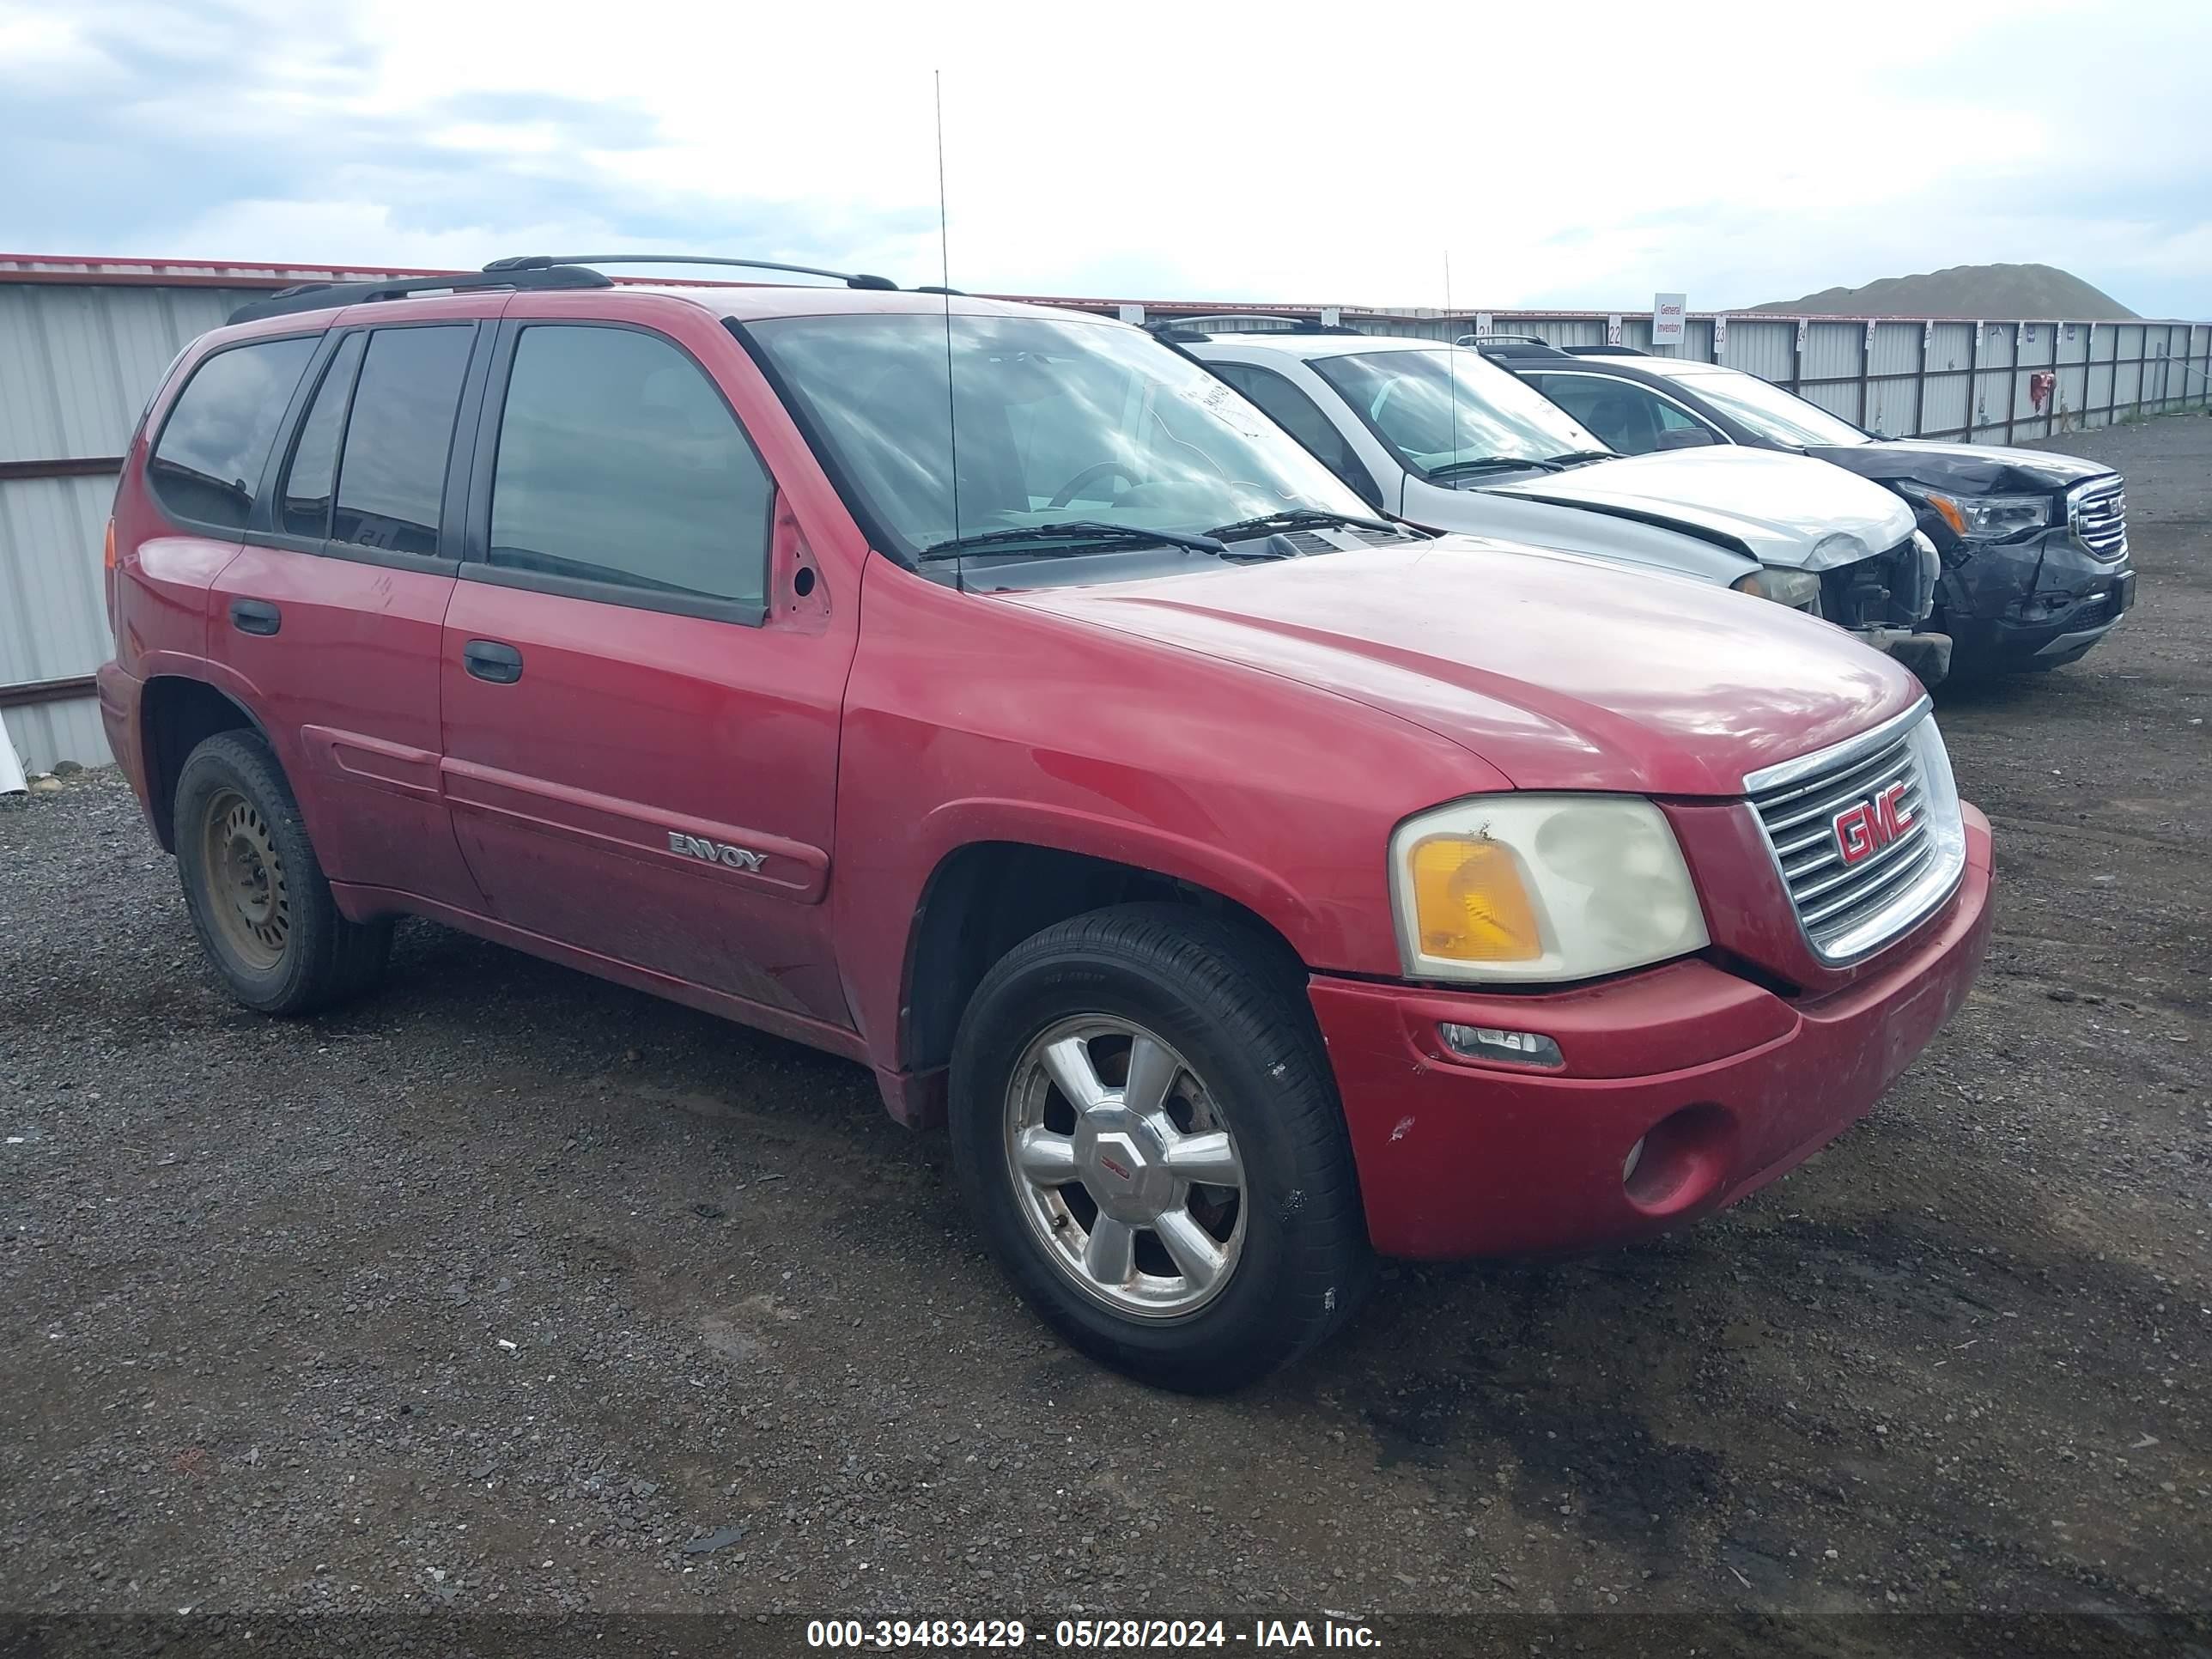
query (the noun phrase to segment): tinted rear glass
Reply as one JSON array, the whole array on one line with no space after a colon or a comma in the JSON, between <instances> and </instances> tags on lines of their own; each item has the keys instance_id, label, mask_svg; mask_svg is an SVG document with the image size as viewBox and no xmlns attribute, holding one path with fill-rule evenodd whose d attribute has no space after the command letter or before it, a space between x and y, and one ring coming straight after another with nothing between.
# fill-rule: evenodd
<instances>
[{"instance_id":1,"label":"tinted rear glass","mask_svg":"<svg viewBox=\"0 0 2212 1659\"><path fill-rule=\"evenodd\" d=\"M270 341L233 348L210 356L195 370L167 419L148 468L161 505L180 519L232 530L244 529L282 417L317 342L310 337Z\"/></svg>"},{"instance_id":2,"label":"tinted rear glass","mask_svg":"<svg viewBox=\"0 0 2212 1659\"><path fill-rule=\"evenodd\" d=\"M348 404L367 336L356 333L347 337L330 363L302 424L288 471L278 514L282 529L293 534L319 538L328 535L332 493Z\"/></svg>"},{"instance_id":3,"label":"tinted rear glass","mask_svg":"<svg viewBox=\"0 0 2212 1659\"><path fill-rule=\"evenodd\" d=\"M474 336L473 325L382 329L372 333L355 394L340 465L332 540L393 551L431 556L437 551L439 520L454 420Z\"/></svg>"}]
</instances>

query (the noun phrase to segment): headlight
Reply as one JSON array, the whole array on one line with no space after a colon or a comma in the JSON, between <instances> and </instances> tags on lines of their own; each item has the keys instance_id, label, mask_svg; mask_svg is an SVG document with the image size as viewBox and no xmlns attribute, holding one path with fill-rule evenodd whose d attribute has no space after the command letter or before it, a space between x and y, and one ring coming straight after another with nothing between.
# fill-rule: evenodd
<instances>
[{"instance_id":1,"label":"headlight","mask_svg":"<svg viewBox=\"0 0 2212 1659\"><path fill-rule=\"evenodd\" d=\"M1730 585L1734 590L1774 601L1792 609L1819 615L1822 586L1818 574L1807 570L1764 568L1747 574Z\"/></svg>"},{"instance_id":2,"label":"headlight","mask_svg":"<svg viewBox=\"0 0 2212 1659\"><path fill-rule=\"evenodd\" d=\"M1529 793L1472 798L1425 812L1401 823L1390 842L1391 877L1402 965L1411 978L1485 982L1578 981L1661 961L1704 948L1709 940L1697 896L1670 827L1652 803L1631 797Z\"/></svg>"},{"instance_id":3,"label":"headlight","mask_svg":"<svg viewBox=\"0 0 2212 1659\"><path fill-rule=\"evenodd\" d=\"M1906 483L1898 487L1910 498L1931 508L1960 540L1979 542L1999 541L2052 522L2052 501L2047 495L1973 496L1948 493Z\"/></svg>"}]
</instances>

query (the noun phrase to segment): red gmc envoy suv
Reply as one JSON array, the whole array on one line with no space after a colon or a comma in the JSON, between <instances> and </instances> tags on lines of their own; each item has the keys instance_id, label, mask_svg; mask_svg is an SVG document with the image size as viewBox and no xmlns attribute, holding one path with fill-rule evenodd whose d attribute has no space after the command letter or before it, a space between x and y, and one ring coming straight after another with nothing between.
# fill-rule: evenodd
<instances>
[{"instance_id":1,"label":"red gmc envoy suv","mask_svg":"<svg viewBox=\"0 0 2212 1659\"><path fill-rule=\"evenodd\" d=\"M1267 417L1176 349L1116 321L849 279L842 288L618 286L580 261L530 259L461 277L285 292L193 343L170 370L130 448L110 533L116 658L99 676L104 718L218 974L249 1007L299 1014L364 990L382 970L394 917L424 916L861 1061L902 1122L948 1121L960 1183L994 1254L1037 1312L1089 1354L1170 1387L1231 1388L1296 1356L1351 1315L1376 1257L1559 1251L1629 1237L1715 1211L1791 1168L1867 1110L1966 996L1991 923L1989 826L1959 795L1927 699L1905 671L1825 623L1707 585L1385 524Z\"/></svg>"}]
</instances>

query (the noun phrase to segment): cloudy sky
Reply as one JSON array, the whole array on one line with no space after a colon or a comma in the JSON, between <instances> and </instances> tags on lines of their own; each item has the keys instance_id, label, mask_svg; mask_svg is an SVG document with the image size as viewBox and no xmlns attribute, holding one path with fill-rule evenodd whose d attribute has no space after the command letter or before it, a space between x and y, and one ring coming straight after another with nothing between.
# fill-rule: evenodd
<instances>
[{"instance_id":1,"label":"cloudy sky","mask_svg":"<svg viewBox=\"0 0 2212 1659\"><path fill-rule=\"evenodd\" d=\"M1777 0L1658 0L1571 6L1210 4L1118 9L670 0L584 6L565 1L0 0L0 251L466 267L503 254L687 248L880 270L904 283L938 280L938 195L930 72L943 70L952 281L996 292L1439 305L1448 255L1457 307L1645 305L1654 289L1684 289L1694 308L1735 307L1960 262L2043 261L2069 268L2147 315L2212 316L2212 141L2203 118L2212 7L2204 0L1876 0L1818 9Z\"/></svg>"}]
</instances>

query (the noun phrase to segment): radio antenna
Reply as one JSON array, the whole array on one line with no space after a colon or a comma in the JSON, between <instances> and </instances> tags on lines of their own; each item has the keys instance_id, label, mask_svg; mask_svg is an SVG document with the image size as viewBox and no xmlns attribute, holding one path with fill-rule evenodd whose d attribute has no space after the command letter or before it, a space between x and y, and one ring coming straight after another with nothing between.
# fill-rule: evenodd
<instances>
[{"instance_id":1,"label":"radio antenna","mask_svg":"<svg viewBox=\"0 0 2212 1659\"><path fill-rule=\"evenodd\" d=\"M933 70L935 110L937 157L940 214L940 262L947 380L948 440L951 474L952 536L957 539L961 533L957 432L957 404L953 384L953 341L949 266L948 210L946 202L941 70ZM964 559L956 558L953 564L956 590L964 592Z\"/></svg>"},{"instance_id":2,"label":"radio antenna","mask_svg":"<svg viewBox=\"0 0 2212 1659\"><path fill-rule=\"evenodd\" d=\"M1451 402L1451 422L1450 430L1451 459L1455 463L1459 459L1460 441L1457 404L1456 323L1453 316L1449 253L1447 248L1443 254L1443 276L1447 349L1446 369Z\"/></svg>"}]
</instances>

